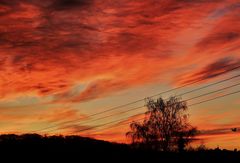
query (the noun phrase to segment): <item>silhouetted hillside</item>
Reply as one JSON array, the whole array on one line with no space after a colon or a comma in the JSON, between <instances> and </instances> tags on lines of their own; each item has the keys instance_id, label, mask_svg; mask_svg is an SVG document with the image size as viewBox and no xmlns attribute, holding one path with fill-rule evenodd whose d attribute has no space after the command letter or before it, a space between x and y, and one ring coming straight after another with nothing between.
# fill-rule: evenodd
<instances>
[{"instance_id":1,"label":"silhouetted hillside","mask_svg":"<svg viewBox=\"0 0 240 163\"><path fill-rule=\"evenodd\" d=\"M160 152L142 148L136 148L130 145L113 143L76 136L48 136L42 136L35 134L26 134L24 135L0 135L0 148L1 158L11 160L13 159L18 161L23 160L28 160L32 162L39 161L47 161L50 159L56 161L64 161L68 162L71 161L78 162L103 161L116 161L127 162L132 161L136 162L141 161L168 161L201 162L205 161L222 162L240 162L240 152L236 152L224 150L213 150L191 151L179 153L177 152Z\"/></svg>"}]
</instances>

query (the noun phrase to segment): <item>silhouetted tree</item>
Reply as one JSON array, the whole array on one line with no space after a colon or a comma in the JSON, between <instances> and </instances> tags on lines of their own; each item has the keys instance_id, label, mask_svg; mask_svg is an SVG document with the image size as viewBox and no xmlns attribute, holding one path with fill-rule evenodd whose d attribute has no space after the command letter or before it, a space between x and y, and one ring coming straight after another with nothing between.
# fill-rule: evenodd
<instances>
[{"instance_id":1,"label":"silhouetted tree","mask_svg":"<svg viewBox=\"0 0 240 163\"><path fill-rule=\"evenodd\" d=\"M191 141L195 140L193 138L196 134L197 133L197 129L193 127L190 127L185 130L181 131L180 131L176 134L177 142L176 141L178 148L178 150L181 152L185 150L186 145L188 145Z\"/></svg>"},{"instance_id":2,"label":"silhouetted tree","mask_svg":"<svg viewBox=\"0 0 240 163\"><path fill-rule=\"evenodd\" d=\"M189 142L193 140L193 137L196 133L196 128L192 127L188 122L188 117L189 115L185 113L187 109L187 105L185 101L181 101L181 98L174 97L170 97L167 101L159 97L155 102L153 99L147 99L146 104L148 110L145 114L145 118L143 123L136 122L132 122L130 125L131 131L125 134L132 139L132 143L143 144L155 149L159 150L168 151L173 150L177 148L181 151L183 151L185 147Z\"/></svg>"}]
</instances>

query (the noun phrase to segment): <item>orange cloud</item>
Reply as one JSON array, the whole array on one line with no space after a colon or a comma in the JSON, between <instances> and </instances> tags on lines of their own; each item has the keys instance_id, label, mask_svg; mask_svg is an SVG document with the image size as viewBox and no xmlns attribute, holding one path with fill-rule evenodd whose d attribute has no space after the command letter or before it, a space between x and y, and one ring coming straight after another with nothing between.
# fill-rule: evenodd
<instances>
[{"instance_id":1,"label":"orange cloud","mask_svg":"<svg viewBox=\"0 0 240 163\"><path fill-rule=\"evenodd\" d=\"M227 14L222 21L227 22L236 21L237 17L234 14L238 8L238 4L234 1L207 2L209 3L184 1L179 2L173 0L156 5L154 1L139 1L135 2L123 1L120 3L100 2L92 0L90 1L52 1L41 3L38 0L34 1L14 1L11 3L4 1L0 4L3 8L0 22L5 26L0 26L1 32L1 51L0 60L2 64L1 75L0 90L2 98L12 95L33 92L44 96L49 95L64 94L75 87L76 83L84 84L86 87L84 91L70 99L70 101L84 101L103 97L121 90L149 83L161 81L158 76L166 74L166 66L176 70L181 64L177 65L176 63L180 62L177 52L172 49L182 48L176 40L177 36L186 29L193 28L197 22L214 13L222 8L226 3L228 8L235 9L232 11L224 10ZM238 31L236 26L233 33L225 36L237 41ZM214 42L206 37L195 46L201 48L203 42ZM220 29L215 35L222 38L226 35L220 35ZM194 12L199 9L203 12ZM203 41L207 39L211 41Z\"/></svg>"},{"instance_id":2,"label":"orange cloud","mask_svg":"<svg viewBox=\"0 0 240 163\"><path fill-rule=\"evenodd\" d=\"M8 133L9 132L32 132L36 130L40 132L45 132L49 130L41 130L49 126L54 126L52 125L56 126L50 129L55 131L58 131L58 127L59 128L63 127L65 122L69 121L78 120L86 120L88 117L84 115L77 110L68 108L55 108L40 110L34 110L36 111L30 110L30 114L29 116L27 112L22 113L16 110L15 111L13 107L9 109L2 109L1 111L1 115L0 115L2 126L2 130ZM35 129L31 129L31 125L35 126ZM11 124L11 127L7 126Z\"/></svg>"}]
</instances>

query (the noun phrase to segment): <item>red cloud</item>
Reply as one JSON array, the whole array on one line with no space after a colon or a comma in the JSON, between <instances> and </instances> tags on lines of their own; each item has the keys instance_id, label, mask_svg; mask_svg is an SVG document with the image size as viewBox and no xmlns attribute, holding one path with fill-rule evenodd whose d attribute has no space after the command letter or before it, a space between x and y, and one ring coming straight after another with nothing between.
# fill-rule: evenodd
<instances>
[{"instance_id":1,"label":"red cloud","mask_svg":"<svg viewBox=\"0 0 240 163\"><path fill-rule=\"evenodd\" d=\"M197 70L197 72L193 72L192 74L183 75L178 81L179 83L184 84L192 83L198 81L202 81L208 79L210 79L214 77L219 76L226 72L230 70L235 70L235 71L239 70L237 69L240 65L240 60L237 58L226 57L224 58L218 59L218 60L208 65L207 65L201 69Z\"/></svg>"},{"instance_id":2,"label":"red cloud","mask_svg":"<svg viewBox=\"0 0 240 163\"><path fill-rule=\"evenodd\" d=\"M219 54L220 53L227 53L231 52L238 53L236 50L238 49L240 42L240 24L238 15L240 8L240 7L239 3L235 3L231 4L230 2L229 6L224 8L224 10L220 10L220 14L224 15L223 16L219 21L217 21L215 26L209 32L206 36L197 43L196 46L197 51L202 52L215 53Z\"/></svg>"},{"instance_id":3,"label":"red cloud","mask_svg":"<svg viewBox=\"0 0 240 163\"><path fill-rule=\"evenodd\" d=\"M1 97L14 96L23 93L30 93L34 92L40 95L46 95L65 94L77 83L88 85L84 91L70 99L70 101L83 101L101 97L128 88L153 82L159 82L159 76L165 73L166 67L177 68L179 60L175 55L177 54L173 48L178 49L179 45L175 40L180 33L213 12L220 6L225 4L225 2L209 2L207 6L204 2L176 1L170 1L158 4L154 1L140 1L136 2L122 1L119 3L115 3L91 1L62 1L52 1L41 3L38 1L3 1L1 4L2 7L0 21L5 26L0 26L1 31L1 52L0 57L1 67L1 76L0 87ZM238 32L239 31L235 30L231 35L226 36L233 40L237 40ZM216 35L222 39L224 35ZM203 46L201 41L197 47ZM201 13L194 11L201 9ZM237 19L232 13L232 18ZM228 5L234 5L233 1ZM214 42L210 40L207 42Z\"/></svg>"}]
</instances>

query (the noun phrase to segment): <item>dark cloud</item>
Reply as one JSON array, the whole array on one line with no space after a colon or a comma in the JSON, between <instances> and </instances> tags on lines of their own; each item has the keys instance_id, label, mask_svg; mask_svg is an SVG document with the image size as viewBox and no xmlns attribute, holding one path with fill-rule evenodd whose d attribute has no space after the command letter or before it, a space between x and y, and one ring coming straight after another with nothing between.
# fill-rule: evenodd
<instances>
[{"instance_id":1,"label":"dark cloud","mask_svg":"<svg viewBox=\"0 0 240 163\"><path fill-rule=\"evenodd\" d=\"M231 31L230 31L226 33L218 33L211 35L210 35L206 38L200 41L197 45L199 49L207 49L213 46L221 46L225 44L228 44L239 39L240 39L240 33L236 31L237 32Z\"/></svg>"},{"instance_id":2,"label":"dark cloud","mask_svg":"<svg viewBox=\"0 0 240 163\"><path fill-rule=\"evenodd\" d=\"M151 51L152 50L157 46L158 42L158 40L157 39L150 36L139 33L138 34L134 33L124 32L125 31L121 32L120 32L117 34L109 37L107 44L111 47L113 51L125 53L137 54L142 51L147 51L147 50ZM148 55L150 54L145 54Z\"/></svg>"},{"instance_id":3,"label":"dark cloud","mask_svg":"<svg viewBox=\"0 0 240 163\"><path fill-rule=\"evenodd\" d=\"M81 13L82 9L80 8L76 11L72 11L54 12L55 8L59 9L63 9L65 8L86 6L90 4L90 0L82 1L84 0L62 0L50 1L42 3L43 5L40 4L38 0L31 1L25 0L21 1L14 1L11 3L6 2L2 2L7 8L5 13L4 11L4 17L0 18L0 23L4 24L3 28L4 28L0 34L1 35L0 42L2 47L7 47L19 51L27 53L33 53L31 52L40 53L49 51L52 52L58 50L69 50L74 51L89 50L92 42L94 42L95 37L94 36L97 29L92 25L87 23L89 17L89 13Z\"/></svg>"},{"instance_id":4,"label":"dark cloud","mask_svg":"<svg viewBox=\"0 0 240 163\"><path fill-rule=\"evenodd\" d=\"M221 8L217 9L210 15L210 19L217 20L215 26L211 28L210 29L210 30L196 45L197 52L211 52L212 54L217 53L219 53L219 49L221 49L221 52L226 53L235 49L239 47L240 39L240 17L236 15L240 12L240 5L239 1L234 3L230 3L227 5Z\"/></svg>"},{"instance_id":5,"label":"dark cloud","mask_svg":"<svg viewBox=\"0 0 240 163\"><path fill-rule=\"evenodd\" d=\"M218 75L227 70L233 69L234 68L238 66L240 66L240 60L239 60L231 57L228 57L220 59L213 63L209 65L204 68L203 69L203 70L198 73L194 74L197 76L202 76L202 78L210 78Z\"/></svg>"},{"instance_id":6,"label":"dark cloud","mask_svg":"<svg viewBox=\"0 0 240 163\"><path fill-rule=\"evenodd\" d=\"M222 58L204 67L197 72L192 74L185 80L181 83L187 84L185 83L191 83L197 81L208 79L218 76L229 70L233 70L238 67L240 66L240 60L236 58L230 57L225 57L227 58Z\"/></svg>"},{"instance_id":7,"label":"dark cloud","mask_svg":"<svg viewBox=\"0 0 240 163\"><path fill-rule=\"evenodd\" d=\"M12 1L6 0L1 0L0 3L0 5L3 5L10 6L18 4L18 1L16 0L10 0Z\"/></svg>"},{"instance_id":8,"label":"dark cloud","mask_svg":"<svg viewBox=\"0 0 240 163\"><path fill-rule=\"evenodd\" d=\"M216 128L218 129L205 130L201 130L199 133L199 135L216 135L225 134L229 134L233 132L231 128ZM238 129L239 131L239 128Z\"/></svg>"},{"instance_id":9,"label":"dark cloud","mask_svg":"<svg viewBox=\"0 0 240 163\"><path fill-rule=\"evenodd\" d=\"M55 0L50 7L51 8L58 10L64 10L78 8L83 9L90 6L93 2L93 0Z\"/></svg>"}]
</instances>

